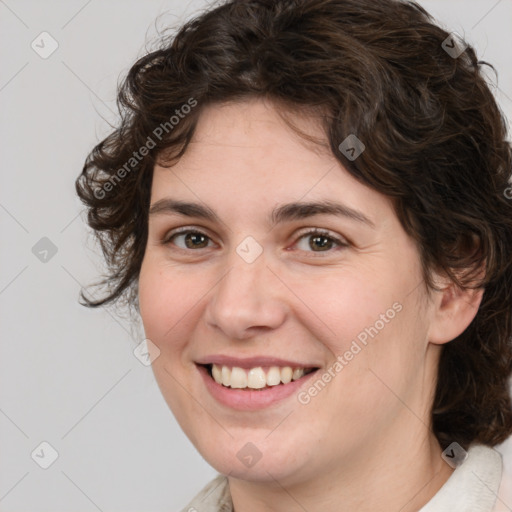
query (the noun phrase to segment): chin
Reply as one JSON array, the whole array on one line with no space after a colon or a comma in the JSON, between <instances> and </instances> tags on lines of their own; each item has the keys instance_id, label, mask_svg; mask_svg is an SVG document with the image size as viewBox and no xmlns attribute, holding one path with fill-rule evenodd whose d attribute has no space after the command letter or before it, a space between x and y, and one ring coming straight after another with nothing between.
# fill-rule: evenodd
<instances>
[{"instance_id":1,"label":"chin","mask_svg":"<svg viewBox=\"0 0 512 512\"><path fill-rule=\"evenodd\" d=\"M296 448L284 451L267 442L265 447L258 448L262 443L257 441L253 444L249 439L235 440L231 439L228 445L204 446L195 446L208 464L221 474L238 479L257 482L294 481L293 475L298 475L305 466L305 462L302 462ZM207 442L212 442L210 438Z\"/></svg>"}]
</instances>

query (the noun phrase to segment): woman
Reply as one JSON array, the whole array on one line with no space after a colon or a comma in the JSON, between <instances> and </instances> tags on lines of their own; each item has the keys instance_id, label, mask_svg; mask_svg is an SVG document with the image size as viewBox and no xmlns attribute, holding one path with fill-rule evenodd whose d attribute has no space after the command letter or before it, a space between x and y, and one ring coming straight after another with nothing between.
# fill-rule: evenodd
<instances>
[{"instance_id":1,"label":"woman","mask_svg":"<svg viewBox=\"0 0 512 512\"><path fill-rule=\"evenodd\" d=\"M480 71L482 65L469 45L435 25L427 13L415 3L390 0L232 0L197 17L132 67L118 94L123 116L119 128L91 151L77 184L78 195L89 208L89 223L98 236L111 269L106 296L96 302L83 297L85 305L95 307L124 298L142 318L156 381L186 435L219 474L184 510L215 511L492 511L503 473L500 455L492 448L512 434L512 411L508 381L512 368L512 203L509 196L512 154L503 118Z\"/></svg>"}]
</instances>

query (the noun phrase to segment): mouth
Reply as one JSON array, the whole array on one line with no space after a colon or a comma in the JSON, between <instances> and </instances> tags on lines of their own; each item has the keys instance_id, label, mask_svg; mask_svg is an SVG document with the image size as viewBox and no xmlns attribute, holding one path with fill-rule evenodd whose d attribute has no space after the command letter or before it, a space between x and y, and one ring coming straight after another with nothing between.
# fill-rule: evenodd
<instances>
[{"instance_id":1,"label":"mouth","mask_svg":"<svg viewBox=\"0 0 512 512\"><path fill-rule=\"evenodd\" d=\"M205 369L209 377L219 385L225 388L240 391L262 391L274 388L281 388L288 385L293 382L298 381L318 370L318 367L264 366L258 366L251 368L244 368L210 363L212 364L197 364Z\"/></svg>"}]
</instances>

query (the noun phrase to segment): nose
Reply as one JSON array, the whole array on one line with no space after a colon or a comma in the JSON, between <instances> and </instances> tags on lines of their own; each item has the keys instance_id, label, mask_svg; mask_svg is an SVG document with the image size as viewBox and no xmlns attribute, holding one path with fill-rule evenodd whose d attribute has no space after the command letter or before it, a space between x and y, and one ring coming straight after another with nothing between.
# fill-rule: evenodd
<instances>
[{"instance_id":1,"label":"nose","mask_svg":"<svg viewBox=\"0 0 512 512\"><path fill-rule=\"evenodd\" d=\"M225 336L231 339L244 339L249 338L260 332L278 328L285 320L288 311L283 295L284 287L273 271L268 268L264 253L252 263L245 262L235 253L230 260L231 265L223 270L223 276L213 290L205 310L206 321L209 326L222 331Z\"/></svg>"}]
</instances>

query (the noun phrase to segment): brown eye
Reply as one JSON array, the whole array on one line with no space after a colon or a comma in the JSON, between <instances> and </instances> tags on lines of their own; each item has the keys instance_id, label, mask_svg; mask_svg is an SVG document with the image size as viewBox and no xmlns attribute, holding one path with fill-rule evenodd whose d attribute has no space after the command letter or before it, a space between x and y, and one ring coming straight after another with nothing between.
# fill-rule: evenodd
<instances>
[{"instance_id":1,"label":"brown eye","mask_svg":"<svg viewBox=\"0 0 512 512\"><path fill-rule=\"evenodd\" d=\"M328 232L320 230L312 230L301 235L297 244L298 248L307 252L328 252L332 249L337 247L341 248L348 247L349 244L338 238L333 236Z\"/></svg>"},{"instance_id":2,"label":"brown eye","mask_svg":"<svg viewBox=\"0 0 512 512\"><path fill-rule=\"evenodd\" d=\"M210 239L207 235L198 231L190 230L182 230L184 231L177 232L172 235L164 241L164 244L168 244L173 243L178 247L182 249L202 249L207 247ZM176 242L177 239L183 239L184 246Z\"/></svg>"},{"instance_id":3,"label":"brown eye","mask_svg":"<svg viewBox=\"0 0 512 512\"><path fill-rule=\"evenodd\" d=\"M327 250L333 247L333 240L326 236L322 235L316 235L310 238L309 248L313 249L316 247L320 248L321 251Z\"/></svg>"}]
</instances>

